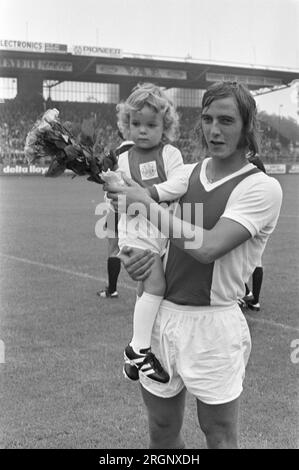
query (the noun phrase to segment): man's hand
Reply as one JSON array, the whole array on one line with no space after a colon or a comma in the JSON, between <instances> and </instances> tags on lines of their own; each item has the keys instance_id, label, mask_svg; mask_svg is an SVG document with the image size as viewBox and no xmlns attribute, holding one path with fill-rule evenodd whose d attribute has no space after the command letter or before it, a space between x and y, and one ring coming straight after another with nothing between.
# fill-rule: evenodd
<instances>
[{"instance_id":1,"label":"man's hand","mask_svg":"<svg viewBox=\"0 0 299 470\"><path fill-rule=\"evenodd\" d=\"M118 256L121 260L125 268L132 279L136 281L142 281L148 278L151 272L151 267L154 262L154 254L149 250L145 250L144 252L132 255L134 248L124 246L121 250L120 254Z\"/></svg>"}]
</instances>

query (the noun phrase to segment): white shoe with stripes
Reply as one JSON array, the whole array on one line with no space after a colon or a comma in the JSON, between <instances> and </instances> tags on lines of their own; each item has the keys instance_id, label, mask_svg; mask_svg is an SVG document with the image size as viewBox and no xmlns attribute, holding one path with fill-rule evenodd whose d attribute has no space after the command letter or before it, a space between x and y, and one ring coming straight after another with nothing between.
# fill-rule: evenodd
<instances>
[{"instance_id":1,"label":"white shoe with stripes","mask_svg":"<svg viewBox=\"0 0 299 470\"><path fill-rule=\"evenodd\" d=\"M142 350L139 350L141 354L137 354L129 344L125 349L124 354L124 358L125 362L124 367L124 372L127 377L132 380L138 380L137 372L142 374L147 377L155 381L162 383L167 383L169 380L169 375L163 368L156 356L152 353L150 348Z\"/></svg>"}]
</instances>

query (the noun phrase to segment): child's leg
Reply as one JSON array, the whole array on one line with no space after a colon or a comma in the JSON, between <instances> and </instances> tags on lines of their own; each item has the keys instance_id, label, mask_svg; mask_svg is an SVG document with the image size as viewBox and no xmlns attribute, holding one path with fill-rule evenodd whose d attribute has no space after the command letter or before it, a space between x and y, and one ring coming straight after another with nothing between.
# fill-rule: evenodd
<instances>
[{"instance_id":1,"label":"child's leg","mask_svg":"<svg viewBox=\"0 0 299 470\"><path fill-rule=\"evenodd\" d=\"M151 336L153 325L165 292L165 281L162 263L159 255L155 253L154 263L151 268L151 275L143 282L143 292L141 296L138 300L135 305L133 323L133 337L130 344L133 349L136 353L140 353L140 350L147 349L151 346Z\"/></svg>"},{"instance_id":2,"label":"child's leg","mask_svg":"<svg viewBox=\"0 0 299 470\"><path fill-rule=\"evenodd\" d=\"M169 374L163 367L152 351L150 350L152 329L162 300L164 296L165 286L165 281L162 263L159 255L155 254L154 260L149 277L143 283L143 292L136 302L134 311L133 330L133 337L131 342L125 349L124 354L125 362L123 370L126 377L132 380L138 380L140 373L155 381L161 383L165 383L169 381Z\"/></svg>"}]
</instances>

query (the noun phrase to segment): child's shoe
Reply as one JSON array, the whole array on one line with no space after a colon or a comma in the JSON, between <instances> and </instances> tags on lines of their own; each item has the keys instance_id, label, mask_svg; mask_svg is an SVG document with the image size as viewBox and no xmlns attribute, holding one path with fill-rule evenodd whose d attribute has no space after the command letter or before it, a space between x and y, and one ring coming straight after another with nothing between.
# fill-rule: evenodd
<instances>
[{"instance_id":1,"label":"child's shoe","mask_svg":"<svg viewBox=\"0 0 299 470\"><path fill-rule=\"evenodd\" d=\"M132 380L138 380L139 374L140 373L149 378L155 381L162 383L167 383L169 380L169 375L163 368L156 356L152 353L150 348L140 350L141 354L137 354L129 344L125 349L124 354L124 358L125 362L123 371L128 378Z\"/></svg>"}]
</instances>

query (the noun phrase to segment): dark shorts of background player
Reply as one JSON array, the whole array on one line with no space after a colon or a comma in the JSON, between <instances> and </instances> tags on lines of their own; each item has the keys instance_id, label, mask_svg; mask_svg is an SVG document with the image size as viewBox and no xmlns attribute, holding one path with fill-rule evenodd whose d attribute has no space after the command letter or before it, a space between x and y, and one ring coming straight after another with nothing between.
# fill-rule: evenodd
<instances>
[{"instance_id":1,"label":"dark shorts of background player","mask_svg":"<svg viewBox=\"0 0 299 470\"><path fill-rule=\"evenodd\" d=\"M107 229L107 234L109 238L117 238L118 236L118 224L120 216L119 213L115 212L111 210L111 211L108 212L106 219L105 226L106 231Z\"/></svg>"}]
</instances>

